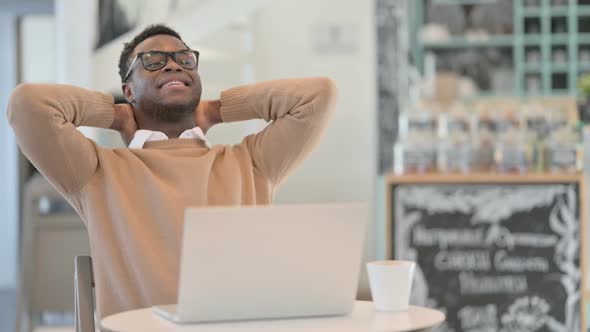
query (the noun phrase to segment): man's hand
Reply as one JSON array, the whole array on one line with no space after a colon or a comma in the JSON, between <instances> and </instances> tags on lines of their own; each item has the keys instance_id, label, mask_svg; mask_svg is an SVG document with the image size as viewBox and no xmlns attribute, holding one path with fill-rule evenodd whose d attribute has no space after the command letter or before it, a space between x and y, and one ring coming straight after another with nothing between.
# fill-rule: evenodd
<instances>
[{"instance_id":1,"label":"man's hand","mask_svg":"<svg viewBox=\"0 0 590 332\"><path fill-rule=\"evenodd\" d=\"M137 124L134 113L133 107L129 104L114 104L114 120L110 128L119 132L122 138L126 145L130 145L129 144L133 138L135 133L138 129Z\"/></svg>"},{"instance_id":2,"label":"man's hand","mask_svg":"<svg viewBox=\"0 0 590 332\"><path fill-rule=\"evenodd\" d=\"M201 100L197 108L195 113L197 126L205 133L213 126L222 122L220 111L221 104L219 100Z\"/></svg>"}]
</instances>

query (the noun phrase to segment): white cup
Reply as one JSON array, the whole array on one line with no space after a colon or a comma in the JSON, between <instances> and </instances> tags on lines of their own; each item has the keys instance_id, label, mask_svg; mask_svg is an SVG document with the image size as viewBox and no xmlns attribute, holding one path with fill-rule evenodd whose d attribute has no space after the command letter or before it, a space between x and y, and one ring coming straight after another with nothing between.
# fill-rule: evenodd
<instances>
[{"instance_id":1,"label":"white cup","mask_svg":"<svg viewBox=\"0 0 590 332\"><path fill-rule=\"evenodd\" d=\"M367 267L371 292L376 309L380 311L402 311L408 309L415 263L410 261L376 261L367 263Z\"/></svg>"}]
</instances>

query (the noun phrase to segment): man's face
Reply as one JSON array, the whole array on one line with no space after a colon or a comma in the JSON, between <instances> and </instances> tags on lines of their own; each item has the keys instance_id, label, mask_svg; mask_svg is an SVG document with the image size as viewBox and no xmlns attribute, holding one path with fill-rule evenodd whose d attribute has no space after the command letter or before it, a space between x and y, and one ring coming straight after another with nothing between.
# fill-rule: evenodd
<instances>
[{"instance_id":1,"label":"man's face","mask_svg":"<svg viewBox=\"0 0 590 332\"><path fill-rule=\"evenodd\" d=\"M127 99L136 110L152 117L156 120L167 122L174 122L186 116L193 113L200 100L202 89L200 78L196 69L189 70L182 67L169 56L166 65L162 68L155 71L149 71L144 68L140 58L136 61L127 80L123 85L123 91ZM170 52L188 49L179 39L168 35L156 35L145 40L136 47L131 57L131 62L139 52L155 51L163 51ZM168 84L175 81L182 84Z\"/></svg>"}]
</instances>

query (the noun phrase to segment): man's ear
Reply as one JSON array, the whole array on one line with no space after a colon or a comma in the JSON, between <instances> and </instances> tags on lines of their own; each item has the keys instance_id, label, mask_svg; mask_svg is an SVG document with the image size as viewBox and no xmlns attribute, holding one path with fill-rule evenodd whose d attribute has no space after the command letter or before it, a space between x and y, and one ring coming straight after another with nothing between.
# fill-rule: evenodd
<instances>
[{"instance_id":1,"label":"man's ear","mask_svg":"<svg viewBox=\"0 0 590 332\"><path fill-rule=\"evenodd\" d=\"M122 91L124 96L128 103L132 103L136 100L134 100L132 85L131 85L127 83L123 83L122 86Z\"/></svg>"}]
</instances>

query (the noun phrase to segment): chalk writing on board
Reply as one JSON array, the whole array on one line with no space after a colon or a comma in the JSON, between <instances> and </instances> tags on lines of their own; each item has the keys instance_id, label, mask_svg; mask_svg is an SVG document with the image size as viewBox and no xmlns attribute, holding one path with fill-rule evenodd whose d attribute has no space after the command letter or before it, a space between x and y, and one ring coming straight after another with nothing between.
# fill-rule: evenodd
<instances>
[{"instance_id":1,"label":"chalk writing on board","mask_svg":"<svg viewBox=\"0 0 590 332\"><path fill-rule=\"evenodd\" d=\"M494 255L494 266L497 271L522 272L530 271L539 272L549 272L550 267L550 263L548 258L544 257L531 257L509 256L507 252L503 250L499 250Z\"/></svg>"},{"instance_id":2,"label":"chalk writing on board","mask_svg":"<svg viewBox=\"0 0 590 332\"><path fill-rule=\"evenodd\" d=\"M549 318L548 314L551 308L548 302L545 300L536 296L531 297L524 297L516 299L510 306L507 313L502 315L502 319L503 331L536 331L540 328L547 322Z\"/></svg>"},{"instance_id":3,"label":"chalk writing on board","mask_svg":"<svg viewBox=\"0 0 590 332\"><path fill-rule=\"evenodd\" d=\"M412 295L413 304L435 307L446 313L447 321L435 330L439 332L464 331L474 332L491 331L513 332L532 331L580 331L580 281L581 277L579 252L580 244L578 188L577 183L560 184L475 184L455 185L439 184L417 185L405 184L392 187L393 251L396 259L415 260L417 265Z\"/></svg>"},{"instance_id":4,"label":"chalk writing on board","mask_svg":"<svg viewBox=\"0 0 590 332\"><path fill-rule=\"evenodd\" d=\"M488 304L481 306L471 306L467 305L458 311L458 315L462 329L465 330L490 331L497 331L498 322L497 317L497 306L493 304Z\"/></svg>"},{"instance_id":5,"label":"chalk writing on board","mask_svg":"<svg viewBox=\"0 0 590 332\"><path fill-rule=\"evenodd\" d=\"M446 270L465 271L463 270L476 271L489 271L493 267L488 252L483 250L477 251L449 251L443 250L436 253L434 260L434 265L437 269L442 271Z\"/></svg>"},{"instance_id":6,"label":"chalk writing on board","mask_svg":"<svg viewBox=\"0 0 590 332\"><path fill-rule=\"evenodd\" d=\"M517 275L488 276L482 275L475 275L471 273L461 272L463 273L459 273L460 289L460 294L466 295L483 294L494 294L503 293L510 294L524 292L528 291L528 284L525 276Z\"/></svg>"},{"instance_id":7,"label":"chalk writing on board","mask_svg":"<svg viewBox=\"0 0 590 332\"><path fill-rule=\"evenodd\" d=\"M412 233L413 241L416 245L431 246L437 245L441 248L446 248L451 244L454 246L486 247L491 244L497 244L511 247L518 246L545 247L554 247L557 243L558 237L554 235L539 234L531 233L513 233L508 229L504 227L490 227L488 231L484 229L452 229L426 228L422 226L417 226Z\"/></svg>"}]
</instances>

